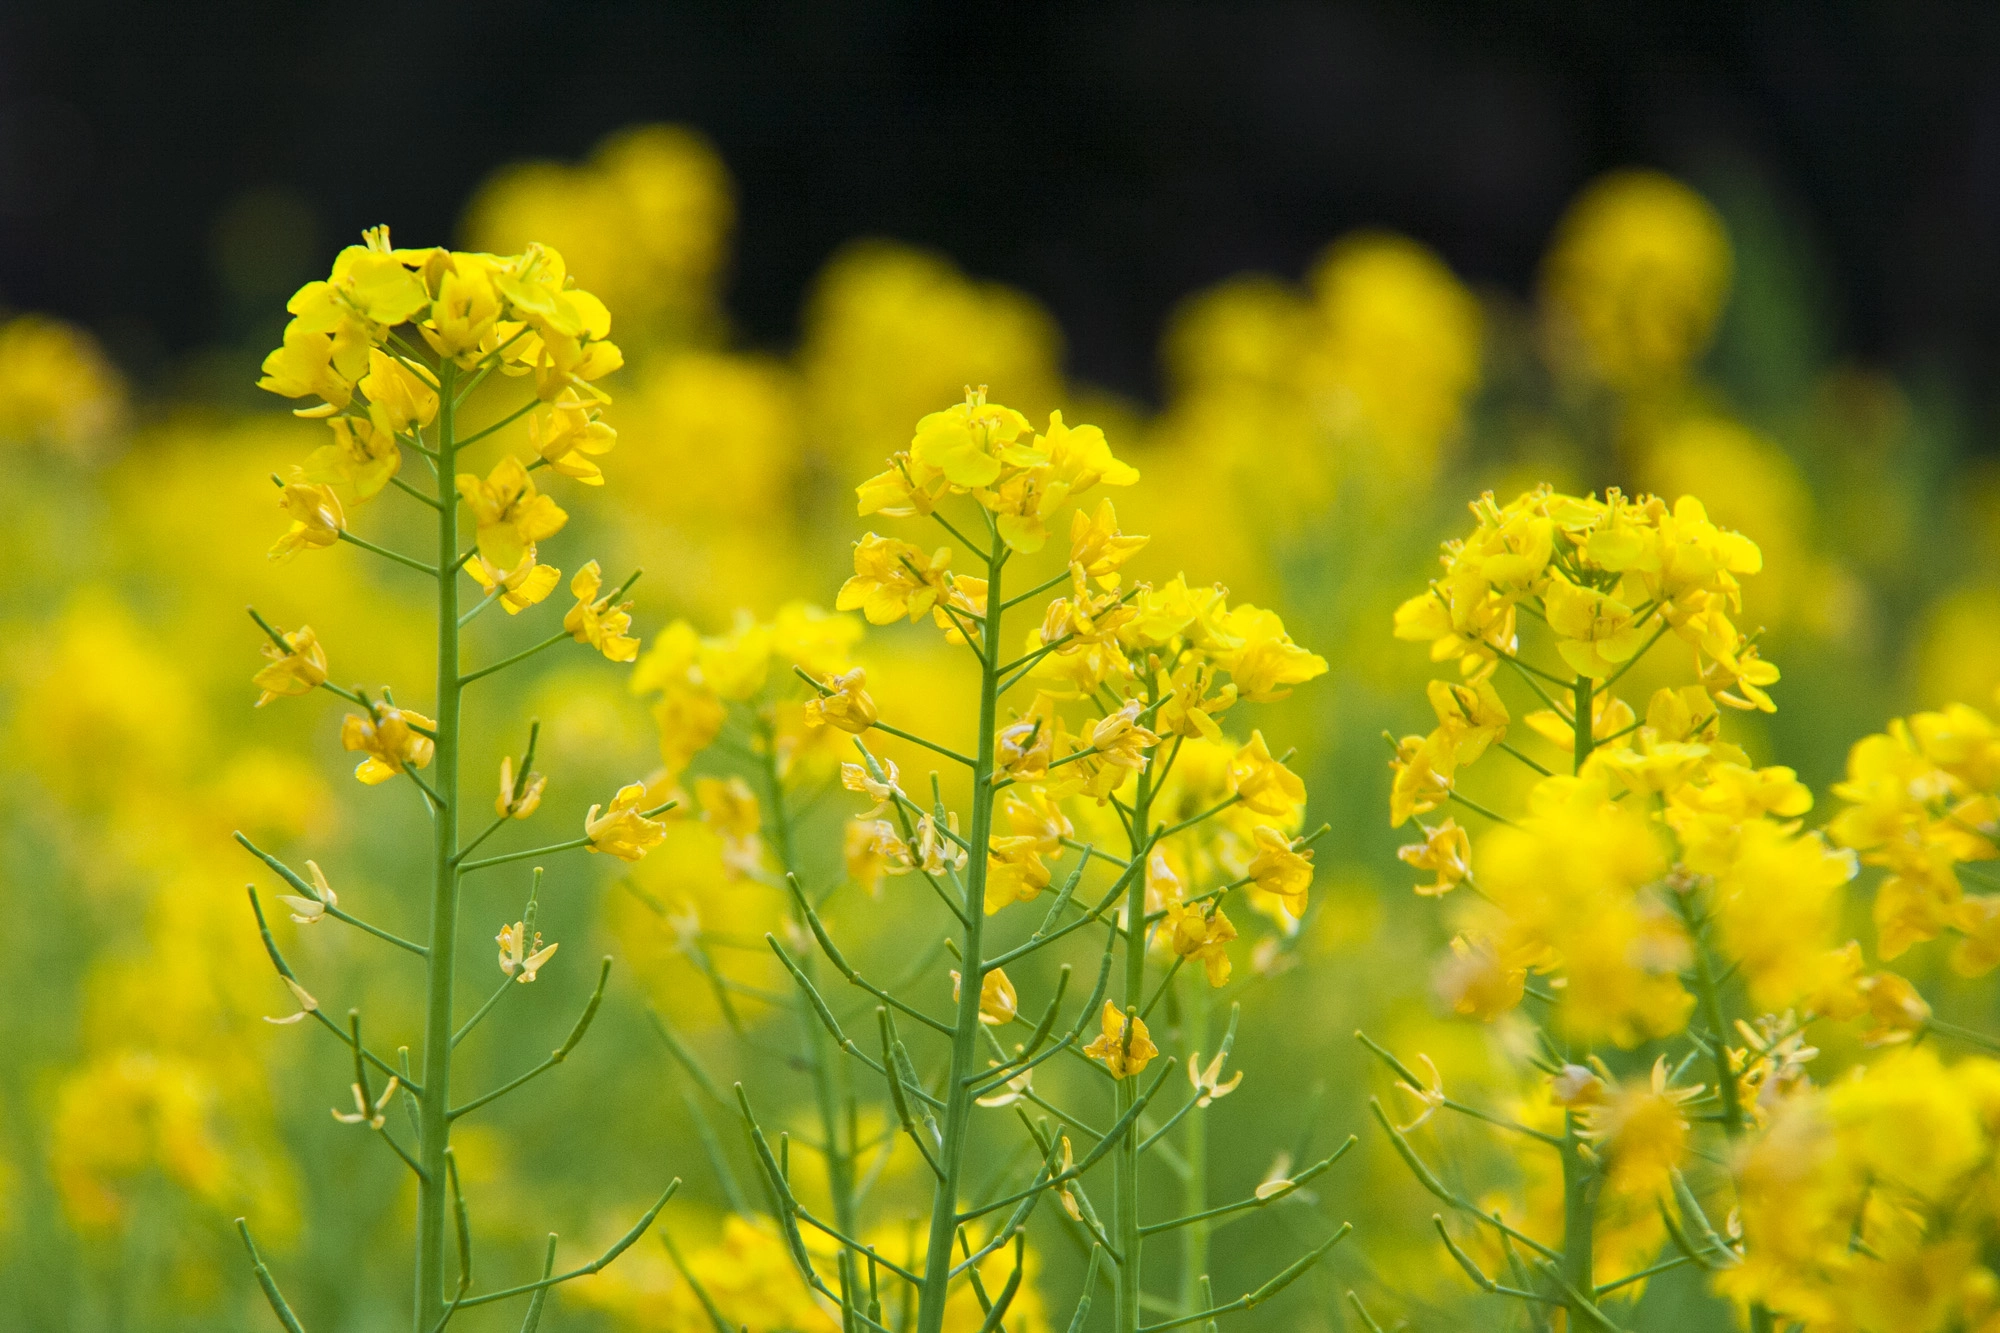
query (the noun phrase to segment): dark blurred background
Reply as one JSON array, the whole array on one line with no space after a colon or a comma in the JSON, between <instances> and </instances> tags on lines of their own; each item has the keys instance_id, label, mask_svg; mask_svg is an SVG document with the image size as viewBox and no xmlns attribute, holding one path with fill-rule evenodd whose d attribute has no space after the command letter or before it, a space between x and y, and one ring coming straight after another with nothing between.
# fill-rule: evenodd
<instances>
[{"instance_id":1,"label":"dark blurred background","mask_svg":"<svg viewBox=\"0 0 2000 1333\"><path fill-rule=\"evenodd\" d=\"M328 246L386 219L407 244L449 240L460 205L489 167L522 156L580 157L605 131L639 120L682 120L711 134L739 182L740 224L729 305L749 342L788 342L804 284L840 241L872 232L939 247L977 273L1026 287L1062 320L1074 374L1144 399L1157 396L1153 351L1165 312L1179 296L1246 267L1297 274L1324 241L1356 224L1385 224L1434 244L1470 281L1525 290L1554 219L1584 181L1611 165L1656 164L1716 193L1752 176L1818 290L1836 353L1949 370L1979 394L2000 351L2000 10L1991 3L1771 5L1552 0L1541 3L1048 5L521 4L356 5L12 1L0 9L0 305L47 310L88 323L153 388L187 348L245 337L270 288L311 277ZM245 199L258 220L254 256L240 253Z\"/></svg>"}]
</instances>

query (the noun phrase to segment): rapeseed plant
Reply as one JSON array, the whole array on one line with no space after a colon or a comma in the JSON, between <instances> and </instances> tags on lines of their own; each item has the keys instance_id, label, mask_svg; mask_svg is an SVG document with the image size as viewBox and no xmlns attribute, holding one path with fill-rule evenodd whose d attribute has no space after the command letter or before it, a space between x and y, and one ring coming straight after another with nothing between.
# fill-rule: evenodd
<instances>
[{"instance_id":1,"label":"rapeseed plant","mask_svg":"<svg viewBox=\"0 0 2000 1333\"><path fill-rule=\"evenodd\" d=\"M532 1329L551 1286L600 1270L646 1231L680 1182L674 1180L628 1234L587 1265L556 1275L553 1233L540 1279L474 1295L470 1218L450 1141L455 1122L560 1065L586 1033L602 1001L611 958L567 1040L546 1059L498 1088L454 1101L453 1052L518 984L532 983L559 949L534 930L541 867L520 919L498 933L500 987L462 1022L457 1009L461 881L479 871L578 849L634 862L665 836L657 818L671 803L648 800L645 783L630 784L586 814L581 837L476 859L472 853L508 823L535 815L547 782L533 767L540 727L531 725L521 760L503 759L491 823L463 819L462 705L468 687L570 639L618 663L637 657L623 585L607 593L597 561L586 562L569 582L574 601L556 632L503 659L469 669L460 655L464 628L498 601L511 617L531 609L555 591L561 572L539 560L539 545L563 531L569 515L535 484L536 470L602 486L601 458L616 441L596 406L609 398L596 382L623 364L604 303L572 282L557 251L533 243L515 256L392 247L385 227L337 255L328 280L309 283L291 299L283 345L266 357L260 387L287 397L319 399L296 415L325 421L334 437L276 483L289 525L269 552L275 561L348 543L429 580L435 589L435 717L398 705L391 690L334 684L328 649L308 626L287 633L250 611L267 637L259 703L325 688L360 708L341 722L341 748L362 755L354 777L372 787L407 778L432 824L428 925L423 941L408 940L349 911L318 864L306 860L309 880L238 832L237 840L294 890L280 898L304 927L335 919L423 962L423 1035L415 1063L404 1046L393 1063L366 1042L358 1008L336 1023L277 948L254 885L249 895L270 960L298 1007L276 1023L318 1022L353 1053L352 1111L334 1107L335 1120L373 1130L417 1179L414 1328L436 1333L462 1308L525 1295ZM487 473L459 470L477 443L500 427L463 431L459 410L495 370L532 388L528 401L500 424L527 416L533 462L505 452ZM392 488L436 516L434 555L421 559L355 534L348 517ZM256 1275L280 1321L294 1330L299 1324L239 1218ZM406 451L422 460L434 484L430 489L401 477ZM485 593L461 611L461 573ZM457 1277L447 1275L447 1249L455 1236Z\"/></svg>"}]
</instances>

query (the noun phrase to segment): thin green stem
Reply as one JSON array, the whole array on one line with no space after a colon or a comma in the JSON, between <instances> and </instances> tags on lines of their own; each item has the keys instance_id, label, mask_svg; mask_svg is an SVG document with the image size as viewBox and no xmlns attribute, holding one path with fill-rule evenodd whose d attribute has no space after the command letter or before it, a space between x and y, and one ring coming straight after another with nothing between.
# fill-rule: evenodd
<instances>
[{"instance_id":1,"label":"thin green stem","mask_svg":"<svg viewBox=\"0 0 2000 1333\"><path fill-rule=\"evenodd\" d=\"M959 916L962 928L960 955L967 969L957 999L938 1167L940 1175L933 1194L915 1333L941 1333L944 1323L960 1192L974 1105L970 1079L979 1061L982 931L995 791L993 782L999 678L995 666L1003 649L1004 602L1002 584L1004 560L996 541L986 552L989 612L983 621L977 754L972 767L970 858Z\"/></svg>"},{"instance_id":2,"label":"thin green stem","mask_svg":"<svg viewBox=\"0 0 2000 1333\"><path fill-rule=\"evenodd\" d=\"M530 647L494 663L456 678L456 685L462 687L519 663L571 637L567 630L561 630Z\"/></svg>"},{"instance_id":3,"label":"thin green stem","mask_svg":"<svg viewBox=\"0 0 2000 1333\"><path fill-rule=\"evenodd\" d=\"M457 448L462 449L490 436L526 415L536 407L541 405L539 399L531 398L526 404L499 421L457 442Z\"/></svg>"},{"instance_id":4,"label":"thin green stem","mask_svg":"<svg viewBox=\"0 0 2000 1333\"><path fill-rule=\"evenodd\" d=\"M339 532L339 539L420 573L436 577L438 569L423 562L356 536L344 527Z\"/></svg>"},{"instance_id":5,"label":"thin green stem","mask_svg":"<svg viewBox=\"0 0 2000 1333\"><path fill-rule=\"evenodd\" d=\"M448 569L458 550L458 505L438 505L437 567L425 567L436 581L436 775L441 803L432 809L434 838L423 1055L425 1095L419 1106L419 1183L414 1328L421 1333L437 1325L445 1316L447 1214L446 1155L449 1149L455 967L459 880L457 864L461 679L456 575ZM455 403L456 363L448 360L441 367L438 449L441 475L449 476L456 461Z\"/></svg>"}]
</instances>

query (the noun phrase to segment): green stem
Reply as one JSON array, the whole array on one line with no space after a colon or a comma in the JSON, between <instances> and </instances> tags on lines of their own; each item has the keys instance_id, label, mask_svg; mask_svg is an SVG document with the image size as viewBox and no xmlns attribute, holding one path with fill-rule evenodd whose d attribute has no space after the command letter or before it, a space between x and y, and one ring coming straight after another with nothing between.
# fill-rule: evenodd
<instances>
[{"instance_id":1,"label":"green stem","mask_svg":"<svg viewBox=\"0 0 2000 1333\"><path fill-rule=\"evenodd\" d=\"M1142 1285L1142 1235L1139 1218L1139 1134L1128 1134L1119 1142L1113 1155L1113 1216L1117 1247L1123 1260L1116 1267L1114 1333L1135 1333L1139 1329ZM1125 966L1121 1009L1136 1015L1145 1002L1146 924L1145 873L1133 873L1127 886L1123 949ZM1129 832L1130 860L1143 867L1151 840L1148 832L1151 821L1152 777L1150 765L1139 774ZM1114 1083L1114 1104L1120 1119L1131 1110L1138 1092L1137 1078L1129 1074Z\"/></svg>"},{"instance_id":2,"label":"green stem","mask_svg":"<svg viewBox=\"0 0 2000 1333\"><path fill-rule=\"evenodd\" d=\"M989 614L984 618L977 750L971 790L970 856L960 917L963 930L960 953L965 970L956 1004L944 1119L944 1140L939 1151L940 1176L931 1207L916 1333L941 1333L945 1317L962 1175L973 1110L972 1075L979 1066L980 1001L983 983L981 938L995 790L993 782L999 677L995 667L1003 650L1004 600L1002 590L1002 558L997 541L987 552Z\"/></svg>"},{"instance_id":3,"label":"green stem","mask_svg":"<svg viewBox=\"0 0 2000 1333\"><path fill-rule=\"evenodd\" d=\"M1595 1291L1593 1254L1596 1171L1583 1154L1579 1123L1573 1112L1565 1110L1564 1136L1559 1149L1564 1193L1564 1228L1560 1270L1571 1294ZM1592 710L1594 681L1581 673L1573 680L1573 771L1579 773L1594 749ZM1593 1326L1594 1310L1584 1308L1581 1297L1567 1301L1570 1328Z\"/></svg>"},{"instance_id":4,"label":"green stem","mask_svg":"<svg viewBox=\"0 0 2000 1333\"><path fill-rule=\"evenodd\" d=\"M1704 935L1693 917L1692 894L1680 896L1679 908L1694 943L1697 998L1713 1038L1713 1071L1720 1102L1720 1119L1727 1139L1734 1145L1746 1131L1747 1121L1735 1075L1730 1068L1721 988ZM1775 1326L1773 1313L1762 1302L1753 1302L1749 1311L1750 1333L1773 1333Z\"/></svg>"},{"instance_id":5,"label":"green stem","mask_svg":"<svg viewBox=\"0 0 2000 1333\"><path fill-rule=\"evenodd\" d=\"M434 844L423 1058L424 1096L420 1103L418 1157L423 1174L419 1181L414 1328L420 1333L437 1326L445 1314L448 1214L446 1153L449 1147L454 983L459 874L457 860L461 678L456 576L448 570L458 551L458 505L442 503L438 510L436 588L437 662L435 780L444 803L433 808ZM441 367L438 445L442 474L450 476L456 455L453 390L458 366L447 359Z\"/></svg>"},{"instance_id":6,"label":"green stem","mask_svg":"<svg viewBox=\"0 0 2000 1333\"><path fill-rule=\"evenodd\" d=\"M1197 1219L1185 1226L1179 1309L1185 1315L1212 1305L1204 1290L1209 1258L1210 1219L1203 1216L1208 1210L1206 1183L1207 1117L1198 1111L1187 1117L1182 1137L1182 1155L1188 1169L1182 1192L1182 1214ZM1187 1049L1207 1053L1212 996L1205 977L1193 974L1185 989Z\"/></svg>"},{"instance_id":7,"label":"green stem","mask_svg":"<svg viewBox=\"0 0 2000 1333\"><path fill-rule=\"evenodd\" d=\"M812 1077L836 1227L848 1236L857 1235L852 1140L843 1145L843 1109L849 1102L845 1065L802 993L792 1003L800 1030L804 1056ZM769 812L768 823L783 877L797 890L797 864L783 779L778 767L776 730L768 715L760 715L758 721ZM843 1301L843 1323L852 1333L851 1300L858 1292L852 1255L843 1249L837 1256ZM806 949L795 965L816 986L817 954ZM800 927L805 925L802 893L794 892L794 915Z\"/></svg>"}]
</instances>

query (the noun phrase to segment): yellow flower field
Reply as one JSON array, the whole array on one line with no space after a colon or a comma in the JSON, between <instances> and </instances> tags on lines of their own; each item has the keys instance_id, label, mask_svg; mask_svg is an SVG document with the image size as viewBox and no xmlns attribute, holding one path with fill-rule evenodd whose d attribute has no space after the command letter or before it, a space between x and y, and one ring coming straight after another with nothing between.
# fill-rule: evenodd
<instances>
[{"instance_id":1,"label":"yellow flower field","mask_svg":"<svg viewBox=\"0 0 2000 1333\"><path fill-rule=\"evenodd\" d=\"M909 1331L1250 1329L2000 1331L2000 492L1922 388L1859 364L1824 365L1780 405L1739 406L1766 255L1685 182L1638 170L1592 182L1551 232L1533 300L1469 288L1418 236L1334 235L1304 273L1239 275L1183 301L1161 341L1164 401L1141 406L1069 377L1056 321L1032 299L910 246L857 240L800 292L796 345L750 348L733 334L724 281L737 211L727 166L697 133L658 124L615 133L584 161L503 167L466 200L455 238L370 228L292 297L275 347L216 349L246 392L202 402L134 394L89 332L31 312L0 323L5 769L0 897L17 986L0 1013L0 1270L21 1328Z\"/></svg>"}]
</instances>

